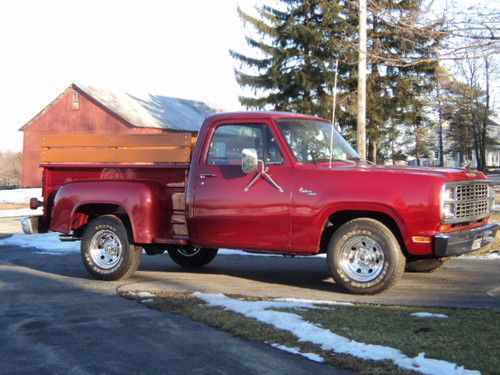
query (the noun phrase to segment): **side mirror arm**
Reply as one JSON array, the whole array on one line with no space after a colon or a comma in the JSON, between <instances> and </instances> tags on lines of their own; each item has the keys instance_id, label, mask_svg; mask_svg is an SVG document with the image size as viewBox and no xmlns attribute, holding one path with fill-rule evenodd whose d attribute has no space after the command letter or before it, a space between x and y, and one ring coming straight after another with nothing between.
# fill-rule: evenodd
<instances>
[{"instance_id":1,"label":"side mirror arm","mask_svg":"<svg viewBox=\"0 0 500 375\"><path fill-rule=\"evenodd\" d=\"M264 161L259 159L257 163L261 165L261 170L257 172L255 176L251 181L244 189L245 192L248 192L253 185L257 182L259 178L262 178L268 182L277 189L281 193L285 192L284 191L274 180L271 176L267 173L269 169L270 168L265 165Z\"/></svg>"}]
</instances>

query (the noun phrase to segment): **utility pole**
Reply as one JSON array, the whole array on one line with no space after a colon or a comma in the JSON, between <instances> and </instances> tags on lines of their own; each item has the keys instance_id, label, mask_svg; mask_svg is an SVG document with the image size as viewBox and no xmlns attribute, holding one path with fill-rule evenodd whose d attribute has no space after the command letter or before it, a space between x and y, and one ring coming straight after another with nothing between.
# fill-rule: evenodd
<instances>
[{"instance_id":1,"label":"utility pole","mask_svg":"<svg viewBox=\"0 0 500 375\"><path fill-rule=\"evenodd\" d=\"M367 18L367 4L366 0L359 0L359 48L358 71L358 85L357 108L357 148L359 154L362 159L366 159L366 78L367 40L366 22Z\"/></svg>"}]
</instances>

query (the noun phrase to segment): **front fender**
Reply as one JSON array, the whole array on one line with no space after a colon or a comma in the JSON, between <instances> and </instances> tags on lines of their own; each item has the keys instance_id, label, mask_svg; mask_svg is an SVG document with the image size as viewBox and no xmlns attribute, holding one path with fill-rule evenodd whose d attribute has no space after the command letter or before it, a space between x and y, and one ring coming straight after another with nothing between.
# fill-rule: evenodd
<instances>
[{"instance_id":1,"label":"front fender","mask_svg":"<svg viewBox=\"0 0 500 375\"><path fill-rule=\"evenodd\" d=\"M403 238L405 238L407 231L407 227L399 212L390 206L382 203L364 202L337 202L318 206L316 210L312 209L301 213L295 212L294 216L296 219L293 225L293 233L294 247L304 249L310 252L317 252L321 250L321 243L324 230L332 216L341 213L359 213L362 215L377 215L381 214L390 218L395 222Z\"/></svg>"},{"instance_id":2,"label":"front fender","mask_svg":"<svg viewBox=\"0 0 500 375\"><path fill-rule=\"evenodd\" d=\"M126 213L130 221L134 243L153 243L155 238L166 238L170 236L171 226L169 218L172 212L171 201L168 191L160 184L152 181L101 180L97 181L84 181L72 182L62 186L58 191L55 197L50 226L51 230L67 234L81 225L81 210L83 206L91 207L116 206Z\"/></svg>"},{"instance_id":3,"label":"front fender","mask_svg":"<svg viewBox=\"0 0 500 375\"><path fill-rule=\"evenodd\" d=\"M407 226L401 214L393 207L384 203L368 202L339 202L330 206L326 206L321 215L321 222L326 223L332 215L341 212L350 212L354 211L361 212L368 212L376 214L382 214L391 218L396 224L403 238L407 235Z\"/></svg>"}]
</instances>

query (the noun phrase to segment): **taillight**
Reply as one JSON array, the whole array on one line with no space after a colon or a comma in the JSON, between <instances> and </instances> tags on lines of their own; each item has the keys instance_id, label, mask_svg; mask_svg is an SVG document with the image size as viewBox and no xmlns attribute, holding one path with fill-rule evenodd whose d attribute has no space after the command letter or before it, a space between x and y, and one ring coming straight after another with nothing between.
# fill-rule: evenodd
<instances>
[{"instance_id":1,"label":"taillight","mask_svg":"<svg viewBox=\"0 0 500 375\"><path fill-rule=\"evenodd\" d=\"M44 203L40 201L36 198L31 198L29 204L30 209L34 210L42 206L43 204Z\"/></svg>"}]
</instances>

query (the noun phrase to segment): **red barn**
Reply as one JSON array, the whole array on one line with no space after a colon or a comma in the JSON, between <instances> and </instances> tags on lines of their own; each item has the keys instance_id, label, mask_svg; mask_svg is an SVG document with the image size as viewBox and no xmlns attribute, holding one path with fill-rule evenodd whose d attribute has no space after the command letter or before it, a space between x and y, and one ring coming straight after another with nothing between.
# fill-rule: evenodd
<instances>
[{"instance_id":1,"label":"red barn","mask_svg":"<svg viewBox=\"0 0 500 375\"><path fill-rule=\"evenodd\" d=\"M20 130L24 132L23 150L23 174L22 183L23 187L41 187L41 171L39 167L41 154L41 145L45 136L59 134L166 134L177 131L190 131L194 133L198 132L204 118L216 111L206 104L201 102L155 95L136 95L78 84L72 84L60 95L24 126Z\"/></svg>"}]
</instances>

